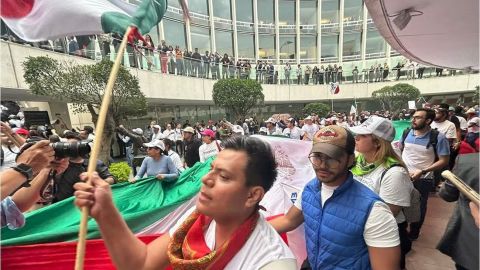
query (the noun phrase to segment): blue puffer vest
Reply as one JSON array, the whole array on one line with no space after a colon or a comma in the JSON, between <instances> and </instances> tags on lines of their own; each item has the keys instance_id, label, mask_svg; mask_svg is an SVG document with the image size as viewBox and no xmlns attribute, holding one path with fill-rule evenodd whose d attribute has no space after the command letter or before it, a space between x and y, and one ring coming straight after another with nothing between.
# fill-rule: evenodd
<instances>
[{"instance_id":1,"label":"blue puffer vest","mask_svg":"<svg viewBox=\"0 0 480 270\"><path fill-rule=\"evenodd\" d=\"M304 219L306 241L308 258L312 269L319 269L323 270L336 269L348 269L363 270L371 269L368 251L363 235L364 231L364 227L373 204L377 201L381 201L380 197L360 182L354 180L351 172L346 181L334 191L333 195L327 200L322 208L321 204L320 181L316 177L306 185L302 194L302 208Z\"/></svg>"}]
</instances>

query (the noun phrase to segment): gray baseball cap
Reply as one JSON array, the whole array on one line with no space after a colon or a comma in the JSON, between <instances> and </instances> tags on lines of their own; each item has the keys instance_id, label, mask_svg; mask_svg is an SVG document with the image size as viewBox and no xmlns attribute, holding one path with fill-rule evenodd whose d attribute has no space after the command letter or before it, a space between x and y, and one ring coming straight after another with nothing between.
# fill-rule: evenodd
<instances>
[{"instance_id":1,"label":"gray baseball cap","mask_svg":"<svg viewBox=\"0 0 480 270\"><path fill-rule=\"evenodd\" d=\"M349 128L350 131L355 134L364 135L372 134L380 138L390 142L394 141L395 135L395 129L391 121L385 118L376 116L371 116L364 122L361 125Z\"/></svg>"}]
</instances>

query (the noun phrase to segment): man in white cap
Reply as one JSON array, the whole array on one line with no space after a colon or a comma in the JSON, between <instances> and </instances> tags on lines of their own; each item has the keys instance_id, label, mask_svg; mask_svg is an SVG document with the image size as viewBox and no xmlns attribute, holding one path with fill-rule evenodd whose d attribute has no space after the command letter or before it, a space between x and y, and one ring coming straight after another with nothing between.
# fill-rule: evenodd
<instances>
[{"instance_id":1,"label":"man in white cap","mask_svg":"<svg viewBox=\"0 0 480 270\"><path fill-rule=\"evenodd\" d=\"M140 128L136 128L131 131L125 129L123 125L120 125L116 130L120 135L124 136L128 136L132 145L131 151L127 151L126 155L129 162L129 165L131 165L133 172L135 176L137 172L136 167L141 165L141 160L143 160L143 158L137 162L135 162L134 157L142 154L146 154L146 153L142 151L143 144L147 142L148 140L143 135L143 130Z\"/></svg>"},{"instance_id":2,"label":"man in white cap","mask_svg":"<svg viewBox=\"0 0 480 270\"><path fill-rule=\"evenodd\" d=\"M315 133L319 130L319 126L313 123L313 117L311 116L309 116L304 119L304 124L302 128L304 135L303 140L310 141L312 141Z\"/></svg>"},{"instance_id":3,"label":"man in white cap","mask_svg":"<svg viewBox=\"0 0 480 270\"><path fill-rule=\"evenodd\" d=\"M195 131L192 127L188 126L183 129L184 148L184 152L185 168L192 167L196 162L200 161L199 152L199 148L202 144L202 143L195 135L194 137Z\"/></svg>"},{"instance_id":4,"label":"man in white cap","mask_svg":"<svg viewBox=\"0 0 480 270\"><path fill-rule=\"evenodd\" d=\"M150 141L154 141L163 139L164 137L163 133L161 131L161 127L158 125L154 125L153 128L153 132L152 137Z\"/></svg>"},{"instance_id":5,"label":"man in white cap","mask_svg":"<svg viewBox=\"0 0 480 270\"><path fill-rule=\"evenodd\" d=\"M293 118L289 118L287 124L287 128L284 129L283 134L283 135L288 137L292 139L295 139L300 140L301 138L305 133L304 131L295 125L295 119Z\"/></svg>"},{"instance_id":6,"label":"man in white cap","mask_svg":"<svg viewBox=\"0 0 480 270\"><path fill-rule=\"evenodd\" d=\"M267 135L282 135L282 130L276 126L276 121L272 117L265 121L267 130Z\"/></svg>"}]
</instances>

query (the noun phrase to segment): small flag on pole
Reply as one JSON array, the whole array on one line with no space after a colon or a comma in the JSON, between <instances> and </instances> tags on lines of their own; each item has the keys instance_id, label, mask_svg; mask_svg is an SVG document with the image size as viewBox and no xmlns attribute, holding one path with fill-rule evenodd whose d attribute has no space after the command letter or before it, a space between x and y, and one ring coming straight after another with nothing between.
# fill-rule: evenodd
<instances>
[{"instance_id":1,"label":"small flag on pole","mask_svg":"<svg viewBox=\"0 0 480 270\"><path fill-rule=\"evenodd\" d=\"M355 114L357 114L357 110L355 106L352 104L350 110L350 115Z\"/></svg>"},{"instance_id":2,"label":"small flag on pole","mask_svg":"<svg viewBox=\"0 0 480 270\"><path fill-rule=\"evenodd\" d=\"M333 94L338 94L340 90L339 85L337 82L333 83L335 82L330 82L330 92Z\"/></svg>"}]
</instances>

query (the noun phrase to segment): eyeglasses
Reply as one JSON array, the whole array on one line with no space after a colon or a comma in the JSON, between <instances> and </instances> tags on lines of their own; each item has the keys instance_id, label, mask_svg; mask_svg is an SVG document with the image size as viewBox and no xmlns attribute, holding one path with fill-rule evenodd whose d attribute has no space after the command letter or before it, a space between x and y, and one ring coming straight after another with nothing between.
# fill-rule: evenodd
<instances>
[{"instance_id":1,"label":"eyeglasses","mask_svg":"<svg viewBox=\"0 0 480 270\"><path fill-rule=\"evenodd\" d=\"M319 166L323 163L327 167L333 169L338 168L340 164L340 161L329 157L329 156L316 153L311 153L308 157L311 163L315 166Z\"/></svg>"}]
</instances>

